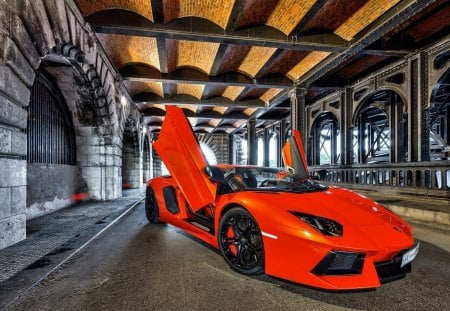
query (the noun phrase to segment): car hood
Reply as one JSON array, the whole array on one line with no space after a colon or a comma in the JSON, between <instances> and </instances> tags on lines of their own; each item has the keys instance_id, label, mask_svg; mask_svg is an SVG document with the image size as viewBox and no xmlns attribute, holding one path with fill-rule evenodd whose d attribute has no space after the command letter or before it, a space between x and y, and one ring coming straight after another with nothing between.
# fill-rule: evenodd
<instances>
[{"instance_id":1,"label":"car hood","mask_svg":"<svg viewBox=\"0 0 450 311\"><path fill-rule=\"evenodd\" d=\"M310 239L326 243L328 238L333 239L333 245L339 245L345 248L354 249L368 249L376 250L381 248L388 249L408 248L413 244L412 230L410 226L400 218L390 211L374 201L344 188L330 187L326 190L304 193L249 191L236 193L237 197L245 198L235 203L241 203L245 206L249 206L252 212L256 214L262 229L273 227L273 223L278 223L279 227L293 235L299 234L305 226L310 227L296 218L289 212L293 211L327 218L339 222L344 228L344 238L326 237L319 233Z\"/></svg>"},{"instance_id":2,"label":"car hood","mask_svg":"<svg viewBox=\"0 0 450 311\"><path fill-rule=\"evenodd\" d=\"M300 193L296 192L277 192L255 191L251 196L267 205L288 211L294 211L332 219L343 224L350 224L366 226L369 225L380 225L388 223L394 225L407 224L397 216L376 202L364 196L344 188L330 187L325 190L321 191Z\"/></svg>"}]
</instances>

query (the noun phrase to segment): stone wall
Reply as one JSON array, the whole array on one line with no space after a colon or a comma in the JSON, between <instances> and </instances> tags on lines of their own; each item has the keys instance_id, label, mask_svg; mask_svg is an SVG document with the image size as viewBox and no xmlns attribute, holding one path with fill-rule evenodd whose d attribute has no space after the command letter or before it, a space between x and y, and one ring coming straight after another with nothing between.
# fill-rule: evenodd
<instances>
[{"instance_id":1,"label":"stone wall","mask_svg":"<svg viewBox=\"0 0 450 311\"><path fill-rule=\"evenodd\" d=\"M26 194L27 206L27 219L42 215L68 206L73 203L73 194L85 192L86 190L80 182L81 176L80 169L75 166L51 164L27 163L27 190Z\"/></svg>"}]
</instances>

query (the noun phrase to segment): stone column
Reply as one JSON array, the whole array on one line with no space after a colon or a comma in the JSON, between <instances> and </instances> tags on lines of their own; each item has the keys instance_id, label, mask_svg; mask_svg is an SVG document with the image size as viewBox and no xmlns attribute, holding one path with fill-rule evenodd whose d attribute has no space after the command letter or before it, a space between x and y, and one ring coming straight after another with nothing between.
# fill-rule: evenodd
<instances>
[{"instance_id":1,"label":"stone column","mask_svg":"<svg viewBox=\"0 0 450 311\"><path fill-rule=\"evenodd\" d=\"M256 165L257 163L257 151L256 130L256 120L248 120L247 125L247 136L248 149L247 147L248 153L247 164L252 165Z\"/></svg>"},{"instance_id":2,"label":"stone column","mask_svg":"<svg viewBox=\"0 0 450 311\"><path fill-rule=\"evenodd\" d=\"M88 192L91 198L97 200L110 200L121 196L121 146L120 138L113 133L113 129L109 127L79 127L77 130L78 134L76 138L77 142L77 165L81 168L82 184L81 192Z\"/></svg>"},{"instance_id":3,"label":"stone column","mask_svg":"<svg viewBox=\"0 0 450 311\"><path fill-rule=\"evenodd\" d=\"M8 36L3 28L0 32L0 249L5 248L26 238L26 189L27 165L26 161L27 147L27 137L23 131L27 126L27 114L24 108L29 105L30 89L34 80L34 72L15 44ZM10 13L4 10L0 15ZM6 9L0 5L0 11Z\"/></svg>"}]
</instances>

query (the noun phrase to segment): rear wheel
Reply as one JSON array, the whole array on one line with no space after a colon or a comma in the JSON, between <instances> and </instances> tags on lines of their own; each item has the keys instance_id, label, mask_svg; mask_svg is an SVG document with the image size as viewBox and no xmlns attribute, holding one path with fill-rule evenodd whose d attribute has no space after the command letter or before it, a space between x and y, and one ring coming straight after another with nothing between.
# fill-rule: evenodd
<instances>
[{"instance_id":1,"label":"rear wheel","mask_svg":"<svg viewBox=\"0 0 450 311\"><path fill-rule=\"evenodd\" d=\"M264 272L264 253L262 236L259 227L254 219L248 211L240 207L235 207L226 212L222 218L219 225L219 247L226 262L235 270L243 274L250 275L256 275Z\"/></svg>"},{"instance_id":2,"label":"rear wheel","mask_svg":"<svg viewBox=\"0 0 450 311\"><path fill-rule=\"evenodd\" d=\"M154 190L150 187L147 187L146 191L145 208L146 217L150 223L158 223L159 221L159 212L155 194Z\"/></svg>"}]
</instances>

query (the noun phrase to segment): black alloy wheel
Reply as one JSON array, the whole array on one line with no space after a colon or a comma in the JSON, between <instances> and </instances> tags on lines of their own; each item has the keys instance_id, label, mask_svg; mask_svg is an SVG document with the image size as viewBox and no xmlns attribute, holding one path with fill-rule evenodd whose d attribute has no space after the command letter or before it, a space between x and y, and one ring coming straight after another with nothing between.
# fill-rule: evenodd
<instances>
[{"instance_id":1,"label":"black alloy wheel","mask_svg":"<svg viewBox=\"0 0 450 311\"><path fill-rule=\"evenodd\" d=\"M219 227L219 233L218 240L220 249L225 260L233 269L243 274L250 275L257 275L264 272L264 251L261 231L255 220L248 211L240 207L234 207L225 213L220 222Z\"/></svg>"},{"instance_id":2,"label":"black alloy wheel","mask_svg":"<svg viewBox=\"0 0 450 311\"><path fill-rule=\"evenodd\" d=\"M146 191L145 208L146 217L150 223L158 223L159 221L159 212L155 194L154 190L150 187L147 187Z\"/></svg>"}]
</instances>

